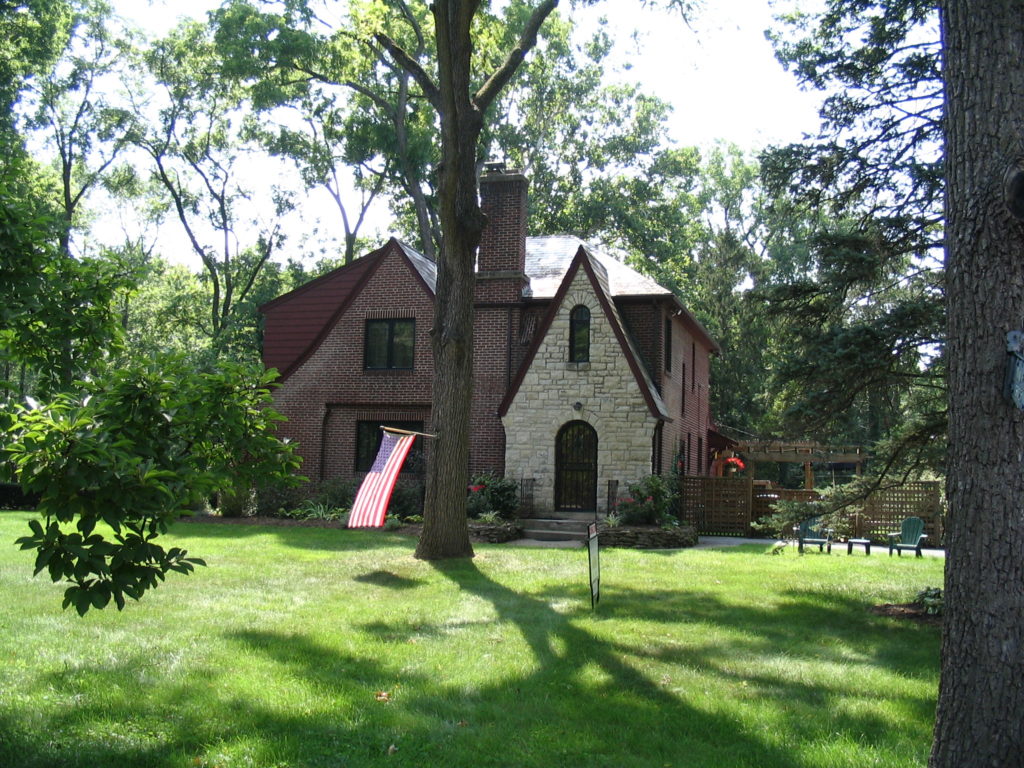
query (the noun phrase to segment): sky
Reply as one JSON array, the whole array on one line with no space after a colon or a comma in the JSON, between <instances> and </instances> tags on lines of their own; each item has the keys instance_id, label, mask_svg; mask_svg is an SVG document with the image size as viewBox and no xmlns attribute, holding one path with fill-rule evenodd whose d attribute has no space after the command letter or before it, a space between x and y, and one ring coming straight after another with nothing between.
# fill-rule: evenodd
<instances>
[{"instance_id":1,"label":"sky","mask_svg":"<svg viewBox=\"0 0 1024 768\"><path fill-rule=\"evenodd\" d=\"M609 30L617 40L614 56L621 77L642 83L645 91L661 98L674 107L668 128L670 140L681 146L708 146L718 141L733 143L753 152L771 144L793 143L817 131L821 94L804 92L777 61L763 31L775 25L772 16L797 4L817 4L816 0L705 0L703 9L689 23L662 10L642 9L638 0L607 0L590 8L572 8L570 3L562 0L561 11L572 15L581 29L593 28L598 16L607 16ZM219 5L221 0L114 0L120 13L154 37L168 31L181 17L205 18L205 12ZM389 218L383 207L371 220L371 228L384 238Z\"/></svg>"},{"instance_id":2,"label":"sky","mask_svg":"<svg viewBox=\"0 0 1024 768\"><path fill-rule=\"evenodd\" d=\"M773 17L779 10L798 4L798 0L709 0L690 24L662 10L640 9L637 0L607 0L588 9L564 7L562 11L576 17L581 25L592 25L597 16L607 16L611 32L619 39L615 54L630 67L627 76L644 84L646 89L674 106L669 134L682 145L707 145L719 139L757 150L769 144L796 141L816 129L820 95L799 90L794 77L779 65L763 32L774 24ZM183 16L202 18L206 11L217 6L220 0L118 0L119 12L153 34L168 30Z\"/></svg>"}]
</instances>

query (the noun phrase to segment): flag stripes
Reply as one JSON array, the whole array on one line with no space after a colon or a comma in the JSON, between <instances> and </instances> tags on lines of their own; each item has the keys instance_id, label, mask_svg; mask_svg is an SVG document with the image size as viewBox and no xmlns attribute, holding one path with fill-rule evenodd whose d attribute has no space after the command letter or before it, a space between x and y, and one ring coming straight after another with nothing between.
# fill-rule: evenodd
<instances>
[{"instance_id":1,"label":"flag stripes","mask_svg":"<svg viewBox=\"0 0 1024 768\"><path fill-rule=\"evenodd\" d=\"M416 436L415 434L398 434L384 430L380 447L373 465L361 484L351 510L348 523L349 528L383 526L392 491L402 466Z\"/></svg>"}]
</instances>

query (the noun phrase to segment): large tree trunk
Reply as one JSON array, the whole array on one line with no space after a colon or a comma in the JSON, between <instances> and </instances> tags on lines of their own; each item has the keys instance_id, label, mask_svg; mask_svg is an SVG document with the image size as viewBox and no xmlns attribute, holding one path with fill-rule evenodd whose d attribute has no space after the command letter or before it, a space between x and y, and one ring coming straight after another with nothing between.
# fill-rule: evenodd
<instances>
[{"instance_id":1,"label":"large tree trunk","mask_svg":"<svg viewBox=\"0 0 1024 768\"><path fill-rule=\"evenodd\" d=\"M1020 765L1024 747L1024 417L1003 395L1007 332L1024 325L1024 222L1012 216L1004 189L1008 169L1024 167L1024 4L1019 0L945 0L942 19L947 112L946 143L947 195L946 216L949 341L950 450L948 474L949 522L947 526L946 613L942 647L942 672L934 743L930 763L931 768L964 768Z\"/></svg>"},{"instance_id":2,"label":"large tree trunk","mask_svg":"<svg viewBox=\"0 0 1024 768\"><path fill-rule=\"evenodd\" d=\"M483 118L470 99L471 36L468 31L478 3L455 0L437 0L433 6L438 54L442 151L439 197L440 217L444 237L439 255L435 315L432 342L435 369L432 398L432 418L437 437L428 456L424 525L415 556L426 559L473 556L466 523L466 485L468 480L470 411L472 393L474 260L485 221L478 202L475 154Z\"/></svg>"}]
</instances>

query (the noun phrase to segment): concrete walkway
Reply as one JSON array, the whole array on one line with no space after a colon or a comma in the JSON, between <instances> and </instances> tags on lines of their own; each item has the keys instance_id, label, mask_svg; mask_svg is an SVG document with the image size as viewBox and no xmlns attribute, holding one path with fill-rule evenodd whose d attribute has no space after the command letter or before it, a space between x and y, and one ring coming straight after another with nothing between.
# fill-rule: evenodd
<instances>
[{"instance_id":1,"label":"concrete walkway","mask_svg":"<svg viewBox=\"0 0 1024 768\"><path fill-rule=\"evenodd\" d=\"M721 536L700 536L698 542L692 549L712 549L732 547L747 544L769 547L776 544L785 544L795 550L797 545L795 540L785 541L760 538L761 539ZM579 548L583 546L583 542L577 541L550 541L524 538L507 542L513 546L544 548ZM872 556L879 555L888 556L888 545L876 543L872 547ZM927 557L945 557L945 550L922 548L922 554ZM845 555L846 546L844 542L835 542L833 546L833 553L839 553ZM853 555L864 556L864 547L854 547ZM907 553L913 559L913 552Z\"/></svg>"},{"instance_id":2,"label":"concrete walkway","mask_svg":"<svg viewBox=\"0 0 1024 768\"><path fill-rule=\"evenodd\" d=\"M721 548L748 544L761 545L766 547L775 544L785 544L795 550L797 546L796 540L780 540L717 536L700 536L698 543L694 548L702 549ZM873 543L871 556L878 554L888 556L888 545L883 543ZM945 557L945 551L941 549L922 548L922 555L926 557ZM838 552L845 555L847 547L846 542L833 542L832 548L833 554ZM853 554L865 555L864 547L854 545ZM913 552L904 552L904 554L895 556L906 556L915 557Z\"/></svg>"}]
</instances>

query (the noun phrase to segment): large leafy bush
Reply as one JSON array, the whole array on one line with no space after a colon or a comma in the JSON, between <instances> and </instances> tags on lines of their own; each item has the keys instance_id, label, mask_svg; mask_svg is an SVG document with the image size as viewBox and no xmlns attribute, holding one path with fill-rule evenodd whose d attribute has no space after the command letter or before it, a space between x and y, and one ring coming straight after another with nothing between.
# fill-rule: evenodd
<instances>
[{"instance_id":1,"label":"large leafy bush","mask_svg":"<svg viewBox=\"0 0 1024 768\"><path fill-rule=\"evenodd\" d=\"M169 570L187 574L202 561L177 548L165 550L154 541L176 518L215 493L256 487L265 482L291 476L299 463L293 451L273 435L273 424L281 418L271 408L268 386L274 374L229 363L199 374L179 358L163 358L112 370L85 386L86 395L57 395L49 404L15 408L4 455L25 492L39 494L38 510L42 519L30 521L31 533L17 540L23 549L36 549L35 573L47 570L53 581L71 582L64 596L64 608L73 605L80 614L107 605L111 599L122 609L126 596L137 600L147 589L156 587Z\"/></svg>"}]
</instances>

